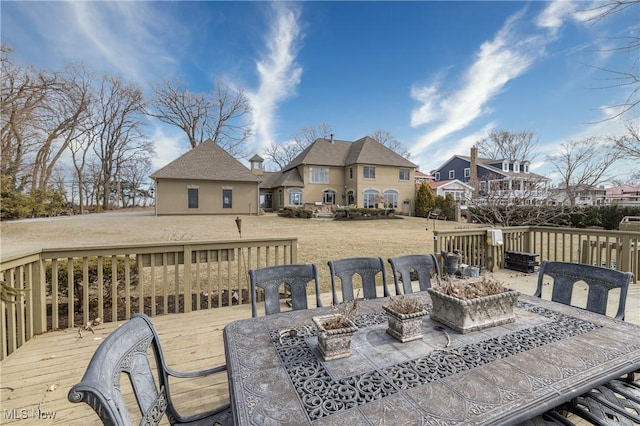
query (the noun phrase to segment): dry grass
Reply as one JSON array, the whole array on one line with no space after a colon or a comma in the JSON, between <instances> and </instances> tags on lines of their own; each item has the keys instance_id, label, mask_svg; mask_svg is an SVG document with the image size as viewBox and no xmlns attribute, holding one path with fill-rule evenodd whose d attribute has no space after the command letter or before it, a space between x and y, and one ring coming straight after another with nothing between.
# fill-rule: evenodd
<instances>
[{"instance_id":1,"label":"dry grass","mask_svg":"<svg viewBox=\"0 0 640 426\"><path fill-rule=\"evenodd\" d=\"M471 226L454 222L436 221L413 217L404 217L400 219L344 221L281 218L273 213L261 216L242 216L242 238L247 239L275 237L296 237L298 241L298 263L316 263L319 269L324 292L331 288L327 261L348 257L375 256L385 259L401 255L417 253L430 253L434 251L433 228L435 222L436 229L457 229ZM234 216L153 216L153 211L147 212L95 214L51 219L2 223L2 256L43 248L55 248L178 241L205 241L234 240L239 238Z\"/></svg>"}]
</instances>

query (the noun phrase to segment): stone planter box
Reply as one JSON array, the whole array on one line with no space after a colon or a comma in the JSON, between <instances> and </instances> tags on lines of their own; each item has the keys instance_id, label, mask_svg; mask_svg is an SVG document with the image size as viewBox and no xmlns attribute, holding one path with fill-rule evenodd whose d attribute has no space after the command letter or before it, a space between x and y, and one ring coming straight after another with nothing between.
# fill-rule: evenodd
<instances>
[{"instance_id":1,"label":"stone planter box","mask_svg":"<svg viewBox=\"0 0 640 426\"><path fill-rule=\"evenodd\" d=\"M433 308L430 316L432 320L442 323L462 334L516 321L513 309L518 297L518 292L511 290L494 295L468 299L460 299L440 292L429 287L428 291L432 300Z\"/></svg>"},{"instance_id":2,"label":"stone planter box","mask_svg":"<svg viewBox=\"0 0 640 426\"><path fill-rule=\"evenodd\" d=\"M351 339L353 335L358 329L351 319L347 319L348 327L333 329L326 329L324 325L327 322L341 315L330 314L311 318L318 330L318 348L324 360L327 361L343 358L351 355Z\"/></svg>"},{"instance_id":3,"label":"stone planter box","mask_svg":"<svg viewBox=\"0 0 640 426\"><path fill-rule=\"evenodd\" d=\"M416 340L422 338L422 323L423 317L427 314L427 310L409 314L405 314L399 313L391 309L387 306L383 306L383 310L385 311L388 321L387 333L402 342L406 342Z\"/></svg>"}]
</instances>

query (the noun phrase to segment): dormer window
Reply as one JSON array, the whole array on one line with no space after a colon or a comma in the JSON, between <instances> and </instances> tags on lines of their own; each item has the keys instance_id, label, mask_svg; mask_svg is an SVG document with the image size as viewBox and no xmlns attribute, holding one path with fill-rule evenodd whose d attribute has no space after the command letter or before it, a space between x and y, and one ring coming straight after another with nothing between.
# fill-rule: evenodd
<instances>
[{"instance_id":1,"label":"dormer window","mask_svg":"<svg viewBox=\"0 0 640 426\"><path fill-rule=\"evenodd\" d=\"M527 161L525 161L522 166L523 166L523 172L525 173L529 173L529 162Z\"/></svg>"},{"instance_id":2,"label":"dormer window","mask_svg":"<svg viewBox=\"0 0 640 426\"><path fill-rule=\"evenodd\" d=\"M515 161L513 165L513 171L516 173L520 172L520 163L519 161Z\"/></svg>"},{"instance_id":3,"label":"dormer window","mask_svg":"<svg viewBox=\"0 0 640 426\"><path fill-rule=\"evenodd\" d=\"M502 164L502 170L506 172L509 171L509 164L508 160L504 160Z\"/></svg>"}]
</instances>

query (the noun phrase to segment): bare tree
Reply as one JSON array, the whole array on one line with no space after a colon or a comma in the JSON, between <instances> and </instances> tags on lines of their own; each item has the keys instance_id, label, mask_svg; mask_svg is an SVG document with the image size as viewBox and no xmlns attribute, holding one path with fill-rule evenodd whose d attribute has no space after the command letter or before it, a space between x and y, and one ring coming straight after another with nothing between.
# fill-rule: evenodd
<instances>
[{"instance_id":1,"label":"bare tree","mask_svg":"<svg viewBox=\"0 0 640 426\"><path fill-rule=\"evenodd\" d=\"M622 136L612 138L622 157L637 161L640 161L640 128L630 123L626 126L628 133ZM626 183L640 182L640 170L637 170L628 176Z\"/></svg>"},{"instance_id":2,"label":"bare tree","mask_svg":"<svg viewBox=\"0 0 640 426\"><path fill-rule=\"evenodd\" d=\"M529 174L509 179L505 179L501 176L492 173L483 177L479 184L479 192L469 204L471 208L470 213L474 220L481 223L499 224L504 226L523 225L541 225L551 223L555 213L545 207L549 202L548 179L539 175Z\"/></svg>"},{"instance_id":3,"label":"bare tree","mask_svg":"<svg viewBox=\"0 0 640 426\"><path fill-rule=\"evenodd\" d=\"M83 136L83 122L89 120L89 104L91 93L91 77L83 68L77 66L68 68L65 72L56 76L56 83L49 87L35 124L41 137L35 155L31 180L33 189L39 188L43 189L47 187L54 168L62 155L66 151L73 140Z\"/></svg>"},{"instance_id":4,"label":"bare tree","mask_svg":"<svg viewBox=\"0 0 640 426\"><path fill-rule=\"evenodd\" d=\"M633 158L640 160L640 128L637 127L629 123L626 127L628 132L627 134L620 137L614 138L614 142L617 148L624 154Z\"/></svg>"},{"instance_id":5,"label":"bare tree","mask_svg":"<svg viewBox=\"0 0 640 426\"><path fill-rule=\"evenodd\" d=\"M141 155L148 155L152 147L146 139L142 130L142 120L145 109L142 92L139 88L129 84L125 84L121 79L110 76L104 76L97 93L94 115L95 123L93 130L95 134L95 141L93 148L100 164L100 172L98 186L102 191L97 195L101 202L103 210L110 209L110 199L112 190L119 181L119 172L128 161L133 161Z\"/></svg>"},{"instance_id":6,"label":"bare tree","mask_svg":"<svg viewBox=\"0 0 640 426\"><path fill-rule=\"evenodd\" d=\"M617 88L623 88L628 89L628 93L621 103L609 106L617 112L606 119L615 119L628 114L640 104L640 55L640 33L635 28L630 28L626 35L608 38L614 43L614 47L608 49L608 52L619 52L632 54L632 62L629 70L617 70L598 67L593 67L604 72L608 75L603 86L598 89ZM608 18L615 14L634 9L636 18L640 12L637 8L640 6L640 0L610 0L606 2L589 3L589 8L579 12L587 12L593 16L590 20L597 22Z\"/></svg>"},{"instance_id":7,"label":"bare tree","mask_svg":"<svg viewBox=\"0 0 640 426\"><path fill-rule=\"evenodd\" d=\"M263 154L265 158L276 164L281 170L305 149L317 139L325 138L326 139L330 138L333 131L331 125L326 123L322 123L316 126L308 125L303 127L293 133L290 140L284 143L272 143L264 149Z\"/></svg>"},{"instance_id":8,"label":"bare tree","mask_svg":"<svg viewBox=\"0 0 640 426\"><path fill-rule=\"evenodd\" d=\"M251 136L250 105L242 90L235 91L217 81L212 93L197 93L189 92L185 84L178 80L166 80L152 86L155 96L153 103L154 110L148 111L149 115L180 129L185 133L192 148L207 140L212 139L220 146L233 155L239 156L244 154L244 143Z\"/></svg>"},{"instance_id":9,"label":"bare tree","mask_svg":"<svg viewBox=\"0 0 640 426\"><path fill-rule=\"evenodd\" d=\"M377 141L384 146L392 150L398 154L408 159L410 158L410 152L404 147L402 143L395 138L389 131L381 129L377 129L369 135L369 136Z\"/></svg>"},{"instance_id":10,"label":"bare tree","mask_svg":"<svg viewBox=\"0 0 640 426\"><path fill-rule=\"evenodd\" d=\"M40 109L44 106L49 88L56 83L56 77L31 67L23 68L12 63L10 56L13 50L8 46L3 44L1 48L0 97L1 151L0 173L3 192L9 188L21 191L29 184L33 165L31 158L36 148L38 136L36 123Z\"/></svg>"},{"instance_id":11,"label":"bare tree","mask_svg":"<svg viewBox=\"0 0 640 426\"><path fill-rule=\"evenodd\" d=\"M516 133L500 129L493 129L489 135L476 143L479 154L484 157L492 159L527 160L531 161L535 156L535 151L537 147L537 140L533 132L524 131Z\"/></svg>"},{"instance_id":12,"label":"bare tree","mask_svg":"<svg viewBox=\"0 0 640 426\"><path fill-rule=\"evenodd\" d=\"M604 143L599 137L590 137L585 139L563 143L559 152L546 158L561 177L560 189L564 191L571 207L575 206L578 193L601 183L608 178L608 174L621 156L620 151L610 144Z\"/></svg>"}]
</instances>

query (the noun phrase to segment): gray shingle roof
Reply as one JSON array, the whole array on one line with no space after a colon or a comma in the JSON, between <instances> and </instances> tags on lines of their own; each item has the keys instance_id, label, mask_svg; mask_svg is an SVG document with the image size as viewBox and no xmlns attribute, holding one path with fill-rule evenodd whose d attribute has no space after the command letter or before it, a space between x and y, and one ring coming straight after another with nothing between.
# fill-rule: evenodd
<instances>
[{"instance_id":1,"label":"gray shingle roof","mask_svg":"<svg viewBox=\"0 0 640 426\"><path fill-rule=\"evenodd\" d=\"M304 187L304 184L300 175L297 169L291 169L284 172L264 172L263 180L260 184L260 188L268 189L271 188L276 188L284 186L289 187Z\"/></svg>"},{"instance_id":2,"label":"gray shingle roof","mask_svg":"<svg viewBox=\"0 0 640 426\"><path fill-rule=\"evenodd\" d=\"M255 175L239 161L219 146L212 140L207 140L189 151L150 176L155 179L189 179L223 181L234 181L259 182L259 178Z\"/></svg>"},{"instance_id":3,"label":"gray shingle roof","mask_svg":"<svg viewBox=\"0 0 640 426\"><path fill-rule=\"evenodd\" d=\"M317 139L285 167L283 171L289 170L304 164L311 165L331 166L342 167L353 164L390 165L400 167L416 168L418 166L375 140L367 136L354 142L343 141L341 140Z\"/></svg>"}]
</instances>

